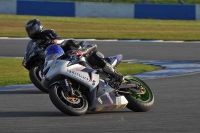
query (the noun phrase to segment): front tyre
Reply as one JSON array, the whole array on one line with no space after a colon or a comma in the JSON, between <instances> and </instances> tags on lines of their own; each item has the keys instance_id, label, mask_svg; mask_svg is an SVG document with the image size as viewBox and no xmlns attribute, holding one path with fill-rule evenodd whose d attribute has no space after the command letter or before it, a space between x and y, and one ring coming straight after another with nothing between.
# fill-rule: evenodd
<instances>
[{"instance_id":1,"label":"front tyre","mask_svg":"<svg viewBox=\"0 0 200 133\"><path fill-rule=\"evenodd\" d=\"M51 86L49 90L49 95L52 102L60 111L68 115L75 116L79 116L85 114L88 108L88 102L84 95L77 91L77 94L78 92L80 96L79 97L73 96L65 96L62 89L59 84L54 84L56 85Z\"/></svg>"},{"instance_id":2,"label":"front tyre","mask_svg":"<svg viewBox=\"0 0 200 133\"><path fill-rule=\"evenodd\" d=\"M131 94L126 94L124 95L128 101L127 108L128 108L133 111L138 112L143 112L147 111L152 108L152 107L154 103L154 96L152 92L149 87L148 87L146 83L145 83L140 79L133 76L126 76L125 79L125 83L129 83L128 84L131 82L132 83L136 83L141 85L143 93L139 94L131 91L130 90ZM129 80L126 80L127 79Z\"/></svg>"},{"instance_id":3,"label":"front tyre","mask_svg":"<svg viewBox=\"0 0 200 133\"><path fill-rule=\"evenodd\" d=\"M42 78L41 69L37 66L32 67L29 71L29 75L30 79L35 86L40 90L46 93L49 93L49 90L43 86L41 82Z\"/></svg>"}]
</instances>

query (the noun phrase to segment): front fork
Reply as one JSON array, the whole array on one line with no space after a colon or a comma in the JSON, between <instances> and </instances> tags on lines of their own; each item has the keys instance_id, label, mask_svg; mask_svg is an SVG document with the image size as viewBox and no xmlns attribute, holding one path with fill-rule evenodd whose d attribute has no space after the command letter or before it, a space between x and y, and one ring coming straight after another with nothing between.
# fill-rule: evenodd
<instances>
[{"instance_id":1,"label":"front fork","mask_svg":"<svg viewBox=\"0 0 200 133\"><path fill-rule=\"evenodd\" d=\"M71 87L68 82L70 82L66 79L62 80L60 83L61 88L62 87L64 94L68 96L69 94L70 96L74 95L73 89Z\"/></svg>"},{"instance_id":2,"label":"front fork","mask_svg":"<svg viewBox=\"0 0 200 133\"><path fill-rule=\"evenodd\" d=\"M81 95L81 92L77 91L79 90L73 89L71 81L68 79L64 79L60 81L60 85L63 91L65 96L70 97L77 97L75 98L79 97L83 97Z\"/></svg>"}]
</instances>

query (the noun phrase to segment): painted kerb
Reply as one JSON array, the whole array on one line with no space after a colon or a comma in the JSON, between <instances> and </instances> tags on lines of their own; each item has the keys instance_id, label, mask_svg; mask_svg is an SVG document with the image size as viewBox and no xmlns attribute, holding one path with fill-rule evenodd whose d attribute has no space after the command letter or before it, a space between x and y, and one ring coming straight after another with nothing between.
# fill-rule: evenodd
<instances>
[{"instance_id":1,"label":"painted kerb","mask_svg":"<svg viewBox=\"0 0 200 133\"><path fill-rule=\"evenodd\" d=\"M89 17L106 18L134 18L134 8L133 4L114 3L102 3L84 2L76 2L76 6L75 15L77 17Z\"/></svg>"}]
</instances>

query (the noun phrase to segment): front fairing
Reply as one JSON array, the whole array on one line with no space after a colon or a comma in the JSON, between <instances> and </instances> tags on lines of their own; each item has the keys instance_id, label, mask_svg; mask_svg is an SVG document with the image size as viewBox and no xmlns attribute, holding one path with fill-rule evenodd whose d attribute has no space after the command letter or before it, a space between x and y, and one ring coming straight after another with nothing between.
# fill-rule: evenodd
<instances>
[{"instance_id":1,"label":"front fairing","mask_svg":"<svg viewBox=\"0 0 200 133\"><path fill-rule=\"evenodd\" d=\"M44 69L44 73L45 73L43 81L43 83L46 82L52 82L57 75L63 75L64 77L68 77L73 79L83 84L89 88L91 92L99 83L99 75L95 73L96 71L92 69L88 68L85 67L79 64L76 64L70 65L71 62L70 61L62 60L49 60L49 63L44 63L47 64ZM50 84L52 83L47 83Z\"/></svg>"},{"instance_id":2,"label":"front fairing","mask_svg":"<svg viewBox=\"0 0 200 133\"><path fill-rule=\"evenodd\" d=\"M28 41L30 42L27 44L24 56L24 62L27 62L29 60L29 56L33 51L36 46L35 44L34 46L32 41Z\"/></svg>"},{"instance_id":3,"label":"front fairing","mask_svg":"<svg viewBox=\"0 0 200 133\"><path fill-rule=\"evenodd\" d=\"M42 49L38 47L36 43L32 41L31 41L27 44L26 49L24 56L24 61L27 62L33 57L37 54L39 54L39 53L43 55L44 55L44 53Z\"/></svg>"},{"instance_id":4,"label":"front fairing","mask_svg":"<svg viewBox=\"0 0 200 133\"><path fill-rule=\"evenodd\" d=\"M25 67L28 69L33 62L34 65L37 61L42 60L44 60L44 53L42 49L37 46L36 42L33 42L31 39L31 42L30 40L28 44L27 44L24 56L23 64L24 62L26 65Z\"/></svg>"}]
</instances>

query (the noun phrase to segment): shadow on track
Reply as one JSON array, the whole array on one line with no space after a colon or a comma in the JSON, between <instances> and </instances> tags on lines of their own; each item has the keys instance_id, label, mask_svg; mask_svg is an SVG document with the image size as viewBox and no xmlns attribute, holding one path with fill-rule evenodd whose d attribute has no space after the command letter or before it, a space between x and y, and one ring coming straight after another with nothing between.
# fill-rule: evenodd
<instances>
[{"instance_id":1,"label":"shadow on track","mask_svg":"<svg viewBox=\"0 0 200 133\"><path fill-rule=\"evenodd\" d=\"M61 112L57 111L59 112L41 112L37 111L39 112L33 111L34 112L29 111L25 112L27 111L22 111L16 112L18 111L8 112L10 111L6 112L8 111L4 112L0 112L0 118L5 118L20 117L57 117L62 116L60 117L66 116L68 115L65 115Z\"/></svg>"},{"instance_id":2,"label":"shadow on track","mask_svg":"<svg viewBox=\"0 0 200 133\"><path fill-rule=\"evenodd\" d=\"M6 112L0 111L0 118L5 118L20 117L75 117L73 116L70 116L63 113L58 110L59 111L47 112L48 111L43 112L39 111L4 111ZM134 113L134 112L126 110L117 110L113 111L104 111L96 112L86 111L88 112L84 115L81 115L84 116L89 116L94 115L95 117L95 114L115 114L119 113L121 114ZM82 117L80 116L75 116L76 117Z\"/></svg>"},{"instance_id":3,"label":"shadow on track","mask_svg":"<svg viewBox=\"0 0 200 133\"><path fill-rule=\"evenodd\" d=\"M30 89L26 90L18 90L4 91L0 91L0 95L8 94L12 94L10 95L15 94L48 94L46 93L45 93L39 90L35 89Z\"/></svg>"}]
</instances>

